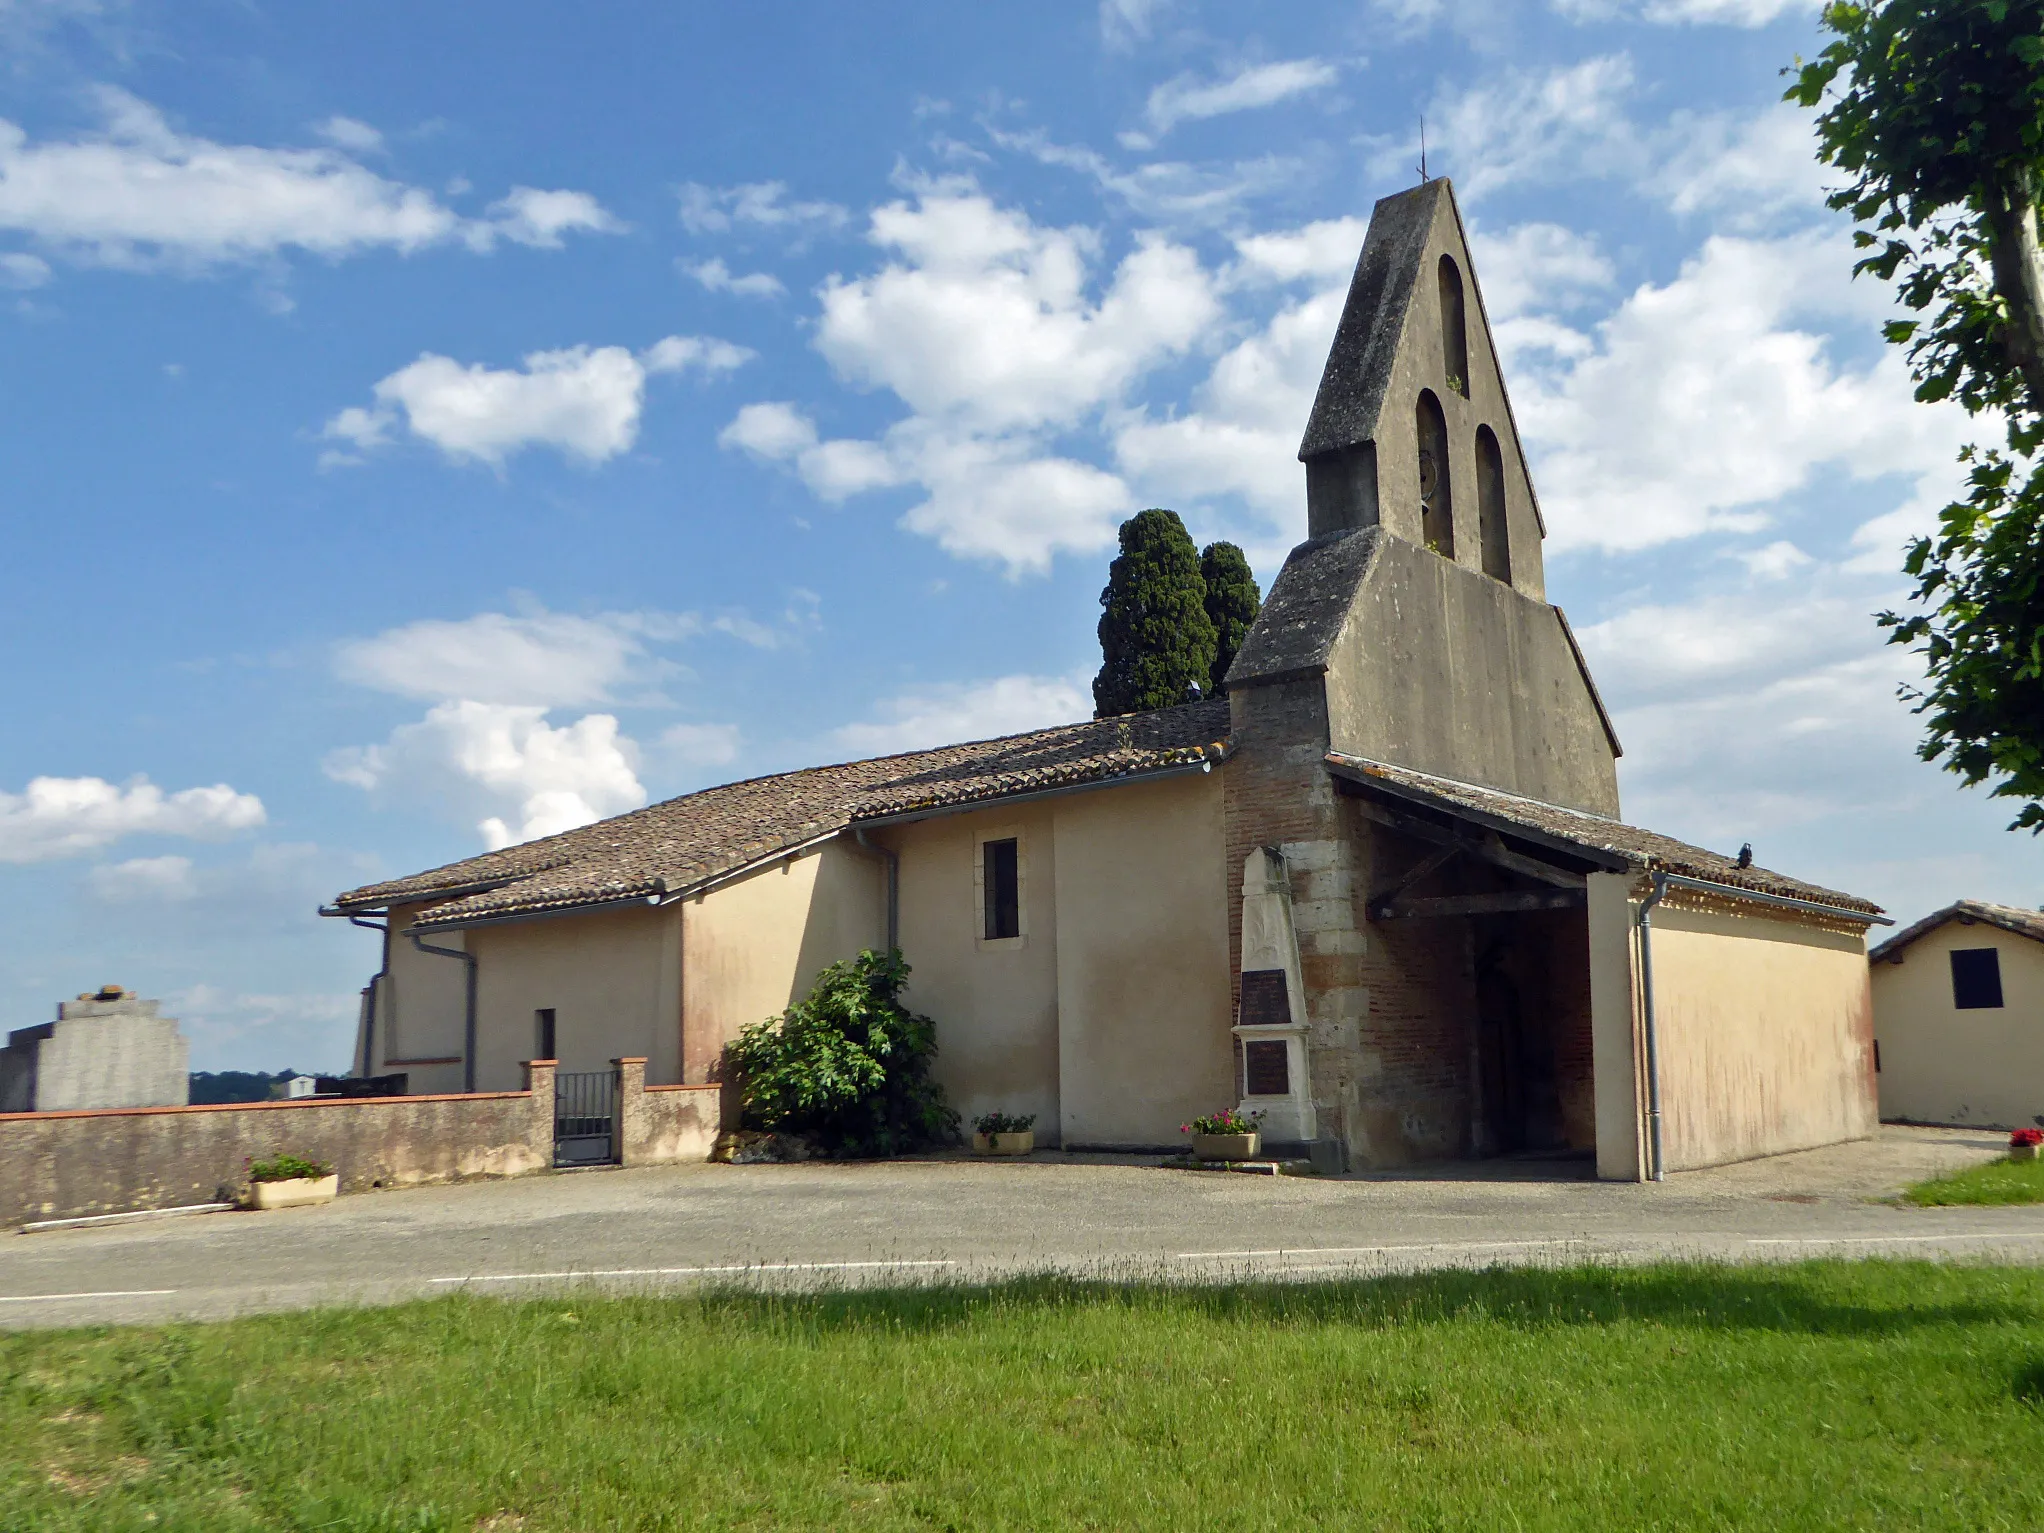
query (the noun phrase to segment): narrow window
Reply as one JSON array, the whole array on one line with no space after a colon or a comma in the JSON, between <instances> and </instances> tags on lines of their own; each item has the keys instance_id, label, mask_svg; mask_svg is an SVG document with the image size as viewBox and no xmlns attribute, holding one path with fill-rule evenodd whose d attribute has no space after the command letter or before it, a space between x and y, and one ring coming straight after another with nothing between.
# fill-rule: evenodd
<instances>
[{"instance_id":1,"label":"narrow window","mask_svg":"<svg viewBox=\"0 0 2044 1533\"><path fill-rule=\"evenodd\" d=\"M1020 936L1018 840L1010 838L983 843L984 930L987 940L1012 938Z\"/></svg>"},{"instance_id":2,"label":"narrow window","mask_svg":"<svg viewBox=\"0 0 2044 1533\"><path fill-rule=\"evenodd\" d=\"M554 1008L536 1009L536 1053L534 1057L543 1060L558 1060L556 1049L556 1012Z\"/></svg>"},{"instance_id":3,"label":"narrow window","mask_svg":"<svg viewBox=\"0 0 2044 1533\"><path fill-rule=\"evenodd\" d=\"M1500 445L1494 432L1485 424L1478 428L1476 439L1479 532L1482 567L1485 574L1508 585L1511 579L1511 568L1504 471Z\"/></svg>"},{"instance_id":4,"label":"narrow window","mask_svg":"<svg viewBox=\"0 0 2044 1533\"><path fill-rule=\"evenodd\" d=\"M1446 425L1440 401L1429 389L1420 392L1416 412L1422 541L1428 548L1452 560L1455 555L1452 497Z\"/></svg>"},{"instance_id":5,"label":"narrow window","mask_svg":"<svg viewBox=\"0 0 2044 1533\"><path fill-rule=\"evenodd\" d=\"M1437 268L1443 353L1448 387L1465 398L1469 397L1467 335L1462 281L1455 261L1444 253Z\"/></svg>"},{"instance_id":6,"label":"narrow window","mask_svg":"<svg viewBox=\"0 0 2044 1533\"><path fill-rule=\"evenodd\" d=\"M2000 1009L2004 1004L1997 949L1992 948L1953 950L1950 954L1954 1005L1956 1009Z\"/></svg>"}]
</instances>

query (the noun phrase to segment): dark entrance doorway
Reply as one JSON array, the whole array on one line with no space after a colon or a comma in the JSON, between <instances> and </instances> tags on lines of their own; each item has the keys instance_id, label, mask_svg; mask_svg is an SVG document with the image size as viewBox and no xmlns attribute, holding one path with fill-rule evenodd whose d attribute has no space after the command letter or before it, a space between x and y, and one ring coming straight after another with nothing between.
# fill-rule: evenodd
<instances>
[{"instance_id":1,"label":"dark entrance doorway","mask_svg":"<svg viewBox=\"0 0 2044 1533\"><path fill-rule=\"evenodd\" d=\"M1528 967L1528 954L1516 953L1511 941L1494 941L1479 950L1475 979L1476 1020L1475 1057L1479 1105L1474 1146L1480 1156L1566 1149L1554 1024L1551 1005L1526 1006L1526 981L1532 980L1534 997L1547 1001L1537 976L1514 973Z\"/></svg>"},{"instance_id":2,"label":"dark entrance doorway","mask_svg":"<svg viewBox=\"0 0 2044 1533\"><path fill-rule=\"evenodd\" d=\"M614 1070L562 1073L555 1077L554 1165L560 1167L613 1164L618 1161L617 1107L618 1099L618 1072Z\"/></svg>"}]
</instances>

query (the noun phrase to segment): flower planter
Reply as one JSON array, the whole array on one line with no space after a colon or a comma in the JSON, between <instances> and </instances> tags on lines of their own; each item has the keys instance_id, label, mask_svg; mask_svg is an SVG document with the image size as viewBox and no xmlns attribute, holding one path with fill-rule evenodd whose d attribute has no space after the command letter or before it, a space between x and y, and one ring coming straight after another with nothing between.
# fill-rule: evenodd
<instances>
[{"instance_id":1,"label":"flower planter","mask_svg":"<svg viewBox=\"0 0 2044 1533\"><path fill-rule=\"evenodd\" d=\"M338 1174L331 1174L321 1178L300 1178L277 1181L260 1181L251 1183L250 1207L260 1211L328 1203L338 1195Z\"/></svg>"},{"instance_id":2,"label":"flower planter","mask_svg":"<svg viewBox=\"0 0 2044 1533\"><path fill-rule=\"evenodd\" d=\"M1240 1134L1194 1134L1193 1139L1193 1153L1198 1160L1227 1161L1247 1160L1256 1156L1260 1147L1260 1131Z\"/></svg>"},{"instance_id":3,"label":"flower planter","mask_svg":"<svg viewBox=\"0 0 2044 1533\"><path fill-rule=\"evenodd\" d=\"M1031 1154L1035 1147L1034 1129L994 1133L975 1133L973 1137L973 1151L980 1155L1003 1156L1018 1156Z\"/></svg>"},{"instance_id":4,"label":"flower planter","mask_svg":"<svg viewBox=\"0 0 2044 1533\"><path fill-rule=\"evenodd\" d=\"M2011 1145L2008 1151L2008 1156L2011 1161L2032 1161L2038 1158L2038 1145Z\"/></svg>"}]
</instances>

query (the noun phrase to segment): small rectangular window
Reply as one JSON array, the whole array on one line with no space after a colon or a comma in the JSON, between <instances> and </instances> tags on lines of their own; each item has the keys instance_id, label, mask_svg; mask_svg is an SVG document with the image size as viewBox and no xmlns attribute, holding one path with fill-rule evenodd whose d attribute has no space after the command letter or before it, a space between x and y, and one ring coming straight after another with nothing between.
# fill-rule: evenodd
<instances>
[{"instance_id":1,"label":"small rectangular window","mask_svg":"<svg viewBox=\"0 0 2044 1533\"><path fill-rule=\"evenodd\" d=\"M537 1052L535 1058L546 1060L557 1059L556 1044L556 1012L552 1007L535 1011Z\"/></svg>"},{"instance_id":2,"label":"small rectangular window","mask_svg":"<svg viewBox=\"0 0 2044 1533\"><path fill-rule=\"evenodd\" d=\"M1009 838L985 842L983 848L984 933L988 941L1020 936L1018 840Z\"/></svg>"},{"instance_id":3,"label":"small rectangular window","mask_svg":"<svg viewBox=\"0 0 2044 1533\"><path fill-rule=\"evenodd\" d=\"M1950 956L1954 1005L1956 1009L2000 1009L2004 1004L1997 950L1993 948L1952 950Z\"/></svg>"}]
</instances>

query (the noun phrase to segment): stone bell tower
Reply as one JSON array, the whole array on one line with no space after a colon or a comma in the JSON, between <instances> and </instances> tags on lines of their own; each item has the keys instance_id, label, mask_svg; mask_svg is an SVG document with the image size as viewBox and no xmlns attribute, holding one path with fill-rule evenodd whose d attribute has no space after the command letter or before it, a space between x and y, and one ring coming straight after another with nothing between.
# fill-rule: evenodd
<instances>
[{"instance_id":1,"label":"stone bell tower","mask_svg":"<svg viewBox=\"0 0 2044 1533\"><path fill-rule=\"evenodd\" d=\"M1381 1163L1462 1153L1470 1139L1469 1032L1475 981L1464 927L1409 922L1396 932L1367 918L1370 893L1412 861L1408 849L1367 817L1329 771L1330 752L1615 818L1618 743L1565 617L1544 599L1541 519L1452 187L1435 179L1377 203L1298 455L1305 466L1309 539L1292 551L1227 678L1233 733L1224 793L1230 875L1257 889L1267 867L1288 879L1303 1014L1287 1080L1310 1079L1311 1111L1298 1114L1307 1133L1340 1138L1349 1159ZM1231 938L1242 985L1237 1038L1260 1039L1248 1000L1288 994L1267 977L1251 977L1240 894L1231 908Z\"/></svg>"}]
</instances>

